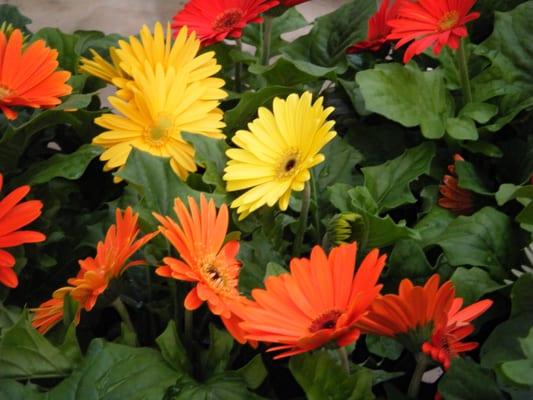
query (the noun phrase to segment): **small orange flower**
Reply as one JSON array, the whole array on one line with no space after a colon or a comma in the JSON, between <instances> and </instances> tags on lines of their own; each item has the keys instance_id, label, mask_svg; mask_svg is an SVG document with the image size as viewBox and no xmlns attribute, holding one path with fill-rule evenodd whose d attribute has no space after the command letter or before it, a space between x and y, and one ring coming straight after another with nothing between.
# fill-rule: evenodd
<instances>
[{"instance_id":1,"label":"small orange flower","mask_svg":"<svg viewBox=\"0 0 533 400\"><path fill-rule=\"evenodd\" d=\"M470 322L488 309L493 302L489 300L483 300L460 310L464 299L455 297L455 291L452 281L447 281L439 287L440 279L436 273L428 280L424 286L414 286L408 278L401 281L398 294L387 294L376 299L372 305L369 313L359 322L358 326L363 332L392 337L403 343L410 351L416 353L422 350L437 361L443 363L445 369L449 367L450 359L465 351L475 348L477 344L459 342L473 332L473 326Z\"/></svg>"},{"instance_id":2,"label":"small orange flower","mask_svg":"<svg viewBox=\"0 0 533 400\"><path fill-rule=\"evenodd\" d=\"M232 240L224 244L229 222L227 205L223 204L220 208L218 214L213 200L207 201L203 193L200 198L200 208L192 197L188 198L190 212L179 198L175 199L174 210L178 218L177 222L170 218L154 214L161 224L159 230L164 235L180 254L181 260L170 257L164 257L164 265L156 269L157 274L164 277L198 283L186 296L184 304L186 309L193 310L199 308L205 300L212 313L220 316L228 331L241 343L245 342L243 333L238 326L240 319L231 311L233 303L246 301L239 293L238 286L241 263L236 259L239 249L239 241Z\"/></svg>"},{"instance_id":3,"label":"small orange flower","mask_svg":"<svg viewBox=\"0 0 533 400\"><path fill-rule=\"evenodd\" d=\"M357 320L363 317L381 289L377 282L385 263L386 255L380 255L377 249L372 250L365 258L354 276L357 247L356 242L333 248L328 257L320 246L313 247L310 258L292 258L290 265L290 273L270 277L265 280L265 289L254 289L251 294L254 300L238 306L243 322L239 325L246 333L246 339L279 344L268 351L283 351L274 358L282 358L309 351L330 344L342 347L348 345L358 339L360 332L356 327Z\"/></svg>"},{"instance_id":4,"label":"small orange flower","mask_svg":"<svg viewBox=\"0 0 533 400\"><path fill-rule=\"evenodd\" d=\"M37 219L41 214L41 210L43 206L42 202L38 200L33 200L22 202L20 201L30 192L30 187L26 185L17 188L0 200L0 283L8 287L13 288L18 287L18 279L13 269L16 260L13 255L2 249L18 246L27 243L35 243L44 241L47 237L43 234L35 231L18 230ZM3 186L3 175L0 173L0 193Z\"/></svg>"},{"instance_id":5,"label":"small orange flower","mask_svg":"<svg viewBox=\"0 0 533 400\"><path fill-rule=\"evenodd\" d=\"M0 31L0 72L0 108L8 119L13 120L17 118L17 113L10 108L14 106L23 106L35 108L52 107L61 103L60 97L70 94L73 90L66 82L70 77L70 73L66 71L56 71L58 64L57 59L58 51L47 47L44 40L36 40L23 50L23 34L19 29L15 29L7 38L4 32Z\"/></svg>"},{"instance_id":6,"label":"small orange flower","mask_svg":"<svg viewBox=\"0 0 533 400\"><path fill-rule=\"evenodd\" d=\"M439 190L442 196L438 201L438 204L442 207L450 210L459 215L469 215L475 210L474 201L474 196L472 192L466 189L459 187L457 176L455 170L455 164L451 164L447 167L450 174L446 174L443 179L443 184L439 186ZM458 154L454 154L454 161L464 161L463 157Z\"/></svg>"},{"instance_id":7,"label":"small orange flower","mask_svg":"<svg viewBox=\"0 0 533 400\"><path fill-rule=\"evenodd\" d=\"M130 257L156 235L157 232L150 233L136 240L139 233L138 220L138 214L134 213L129 206L123 213L117 208L116 213L116 223L109 228L104 240L98 243L95 257L89 257L79 261L80 270L75 278L71 278L67 281L70 286L63 287L55 291L52 299L45 302L39 307L34 309L33 325L42 333L46 332L59 321L63 318L63 306L65 294L70 293L71 297L86 311L91 311L100 295L105 291L110 281L118 277L128 268L132 266L144 264L142 260L127 262Z\"/></svg>"}]
</instances>

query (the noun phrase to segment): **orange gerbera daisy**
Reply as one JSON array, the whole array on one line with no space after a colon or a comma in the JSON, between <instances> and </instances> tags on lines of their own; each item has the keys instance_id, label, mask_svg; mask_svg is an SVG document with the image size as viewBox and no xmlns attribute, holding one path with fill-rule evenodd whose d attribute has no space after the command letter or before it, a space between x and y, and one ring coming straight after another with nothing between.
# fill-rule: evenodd
<instances>
[{"instance_id":1,"label":"orange gerbera daisy","mask_svg":"<svg viewBox=\"0 0 533 400\"><path fill-rule=\"evenodd\" d=\"M190 0L181 11L178 12L173 18L172 27L176 33L184 26L187 26L190 30L195 31L204 46L206 46L223 40L227 37L234 38L240 38L243 30L246 25L263 21L259 14L279 4L278 0Z\"/></svg>"},{"instance_id":2,"label":"orange gerbera daisy","mask_svg":"<svg viewBox=\"0 0 533 400\"><path fill-rule=\"evenodd\" d=\"M387 40L387 37L391 31L392 28L387 24L388 21L396 18L399 4L396 0L383 0L380 5L379 9L377 11L368 21L368 30L367 39L366 39L355 44L347 49L347 53L359 53L365 51L375 52L380 50L383 45Z\"/></svg>"},{"instance_id":3,"label":"orange gerbera daisy","mask_svg":"<svg viewBox=\"0 0 533 400\"><path fill-rule=\"evenodd\" d=\"M475 210L474 201L474 195L471 191L459 187L458 181L455 169L455 163L448 166L448 170L451 174L446 174L443 179L443 184L440 185L439 190L442 196L438 201L438 204L442 207L450 210L459 215L469 215ZM459 154L454 154L454 162L465 160Z\"/></svg>"},{"instance_id":4,"label":"orange gerbera daisy","mask_svg":"<svg viewBox=\"0 0 533 400\"><path fill-rule=\"evenodd\" d=\"M179 198L175 199L174 210L178 218L177 223L172 218L153 214L161 224L159 230L164 235L180 254L182 261L169 256L164 258L164 265L156 269L157 274L164 277L198 283L186 296L184 304L186 309L194 310L200 307L205 300L208 304L209 309L215 314L220 316L223 322L232 335L242 343L246 341L238 326L240 320L231 310L232 303L246 301L239 293L238 284L241 263L236 259L239 249L239 241L231 240L224 244L229 221L227 204L223 204L220 208L218 214L213 199L207 201L203 193L200 198L200 207L192 197L188 198L190 212Z\"/></svg>"},{"instance_id":5,"label":"orange gerbera daisy","mask_svg":"<svg viewBox=\"0 0 533 400\"><path fill-rule=\"evenodd\" d=\"M20 201L30 192L30 187L26 185L17 188L0 200L0 283L11 288L15 288L18 284L18 280L17 276L13 270L16 261L13 255L2 249L18 246L27 243L35 243L44 241L47 237L43 234L35 231L18 230L37 219L41 214L41 210L43 206L42 202L38 200L33 200L22 202ZM0 193L3 186L3 175L0 173Z\"/></svg>"},{"instance_id":6,"label":"orange gerbera daisy","mask_svg":"<svg viewBox=\"0 0 533 400\"><path fill-rule=\"evenodd\" d=\"M70 94L72 89L66 82L70 77L70 73L66 71L55 71L58 66L57 58L58 52L45 46L45 40L37 40L23 49L23 35L19 29L15 29L7 38L4 32L0 31L0 72L0 107L7 119L14 120L18 114L10 107L23 106L35 108L52 107L61 103L60 97Z\"/></svg>"},{"instance_id":7,"label":"orange gerbera daisy","mask_svg":"<svg viewBox=\"0 0 533 400\"><path fill-rule=\"evenodd\" d=\"M470 350L476 347L477 343L462 343L461 340L473 332L473 326L470 322L488 309L493 302L489 300L483 300L473 304L461 310L463 299L455 297L455 291L452 281L447 281L439 287L440 279L436 273L428 280L424 286L414 286L408 278L401 281L398 294L387 294L376 299L372 305L369 313L359 322L358 327L366 333L371 333L384 336L394 337L413 353L418 353L421 349L437 361L443 363L445 368L449 367L450 359L462 352Z\"/></svg>"},{"instance_id":8,"label":"orange gerbera daisy","mask_svg":"<svg viewBox=\"0 0 533 400\"><path fill-rule=\"evenodd\" d=\"M68 279L69 286L61 288L55 291L52 299L45 302L38 307L34 309L33 326L43 333L47 331L63 318L63 304L66 293L70 293L71 297L86 311L92 310L98 298L106 289L110 281L118 277L128 268L132 266L144 264L143 260L127 262L130 257L156 235L158 231L143 236L139 239L135 239L139 236L138 215L134 213L129 206L123 213L117 208L116 213L116 223L108 229L105 239L97 244L96 257L89 257L79 261L80 270L75 278Z\"/></svg>"},{"instance_id":9,"label":"orange gerbera daisy","mask_svg":"<svg viewBox=\"0 0 533 400\"><path fill-rule=\"evenodd\" d=\"M385 263L386 255L380 255L377 249L372 250L365 258L354 276L357 247L356 242L333 248L328 257L320 246L313 247L310 258L292 258L290 265L290 273L270 277L265 280L265 289L253 289L252 294L254 301L237 306L243 321L240 326L246 333L246 339L279 344L268 351L283 351L274 358L282 358L309 351L330 344L336 345L340 347L348 345L358 339L360 332L356 327L357 320L363 317L381 289L377 282Z\"/></svg>"},{"instance_id":10,"label":"orange gerbera daisy","mask_svg":"<svg viewBox=\"0 0 533 400\"><path fill-rule=\"evenodd\" d=\"M456 50L459 46L461 38L468 35L465 24L480 17L478 12L469 13L476 0L399 0L398 18L388 21L388 25L392 27L392 31L386 39L393 40L399 39L396 49L411 41L415 40L407 49L404 56L404 62L407 63L413 56L421 53L431 46L435 54L439 54L444 45Z\"/></svg>"}]
</instances>

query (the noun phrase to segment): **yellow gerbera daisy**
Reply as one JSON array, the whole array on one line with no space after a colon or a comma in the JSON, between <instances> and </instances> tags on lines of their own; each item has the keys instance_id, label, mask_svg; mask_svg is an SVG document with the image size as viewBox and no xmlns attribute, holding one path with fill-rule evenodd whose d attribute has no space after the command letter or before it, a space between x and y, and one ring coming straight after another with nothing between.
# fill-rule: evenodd
<instances>
[{"instance_id":1,"label":"yellow gerbera daisy","mask_svg":"<svg viewBox=\"0 0 533 400\"><path fill-rule=\"evenodd\" d=\"M277 201L281 210L287 209L292 191L302 191L310 176L309 169L323 161L325 157L319 151L337 134L332 129L335 123L326 119L335 110L331 107L324 109L322 97L312 104L312 95L306 91L301 97L292 93L286 100L275 98L273 104L273 112L263 107L258 109L258 118L248 125L248 130L239 130L232 139L239 148L227 150L228 161L223 179L227 181L227 191L250 189L232 202L231 207L236 208L241 220L266 203L271 208Z\"/></svg>"},{"instance_id":2,"label":"yellow gerbera daisy","mask_svg":"<svg viewBox=\"0 0 533 400\"><path fill-rule=\"evenodd\" d=\"M227 95L221 88L225 82L220 79L208 79L191 83L190 75L182 70L179 75L172 66L165 70L160 63L154 70L147 63L143 71L136 69L131 70L132 81L127 85L133 96L130 102L115 96L109 97L109 102L122 115L106 114L96 119L95 123L108 130L93 139L93 143L107 148L99 159L106 162L104 170L119 168L125 164L133 147L157 156L170 157L170 166L181 179L185 179L189 173L196 170L194 158L194 148L182 138L181 131L205 135L214 138L225 138L220 129L224 127L222 111L218 107L220 99Z\"/></svg>"}]
</instances>

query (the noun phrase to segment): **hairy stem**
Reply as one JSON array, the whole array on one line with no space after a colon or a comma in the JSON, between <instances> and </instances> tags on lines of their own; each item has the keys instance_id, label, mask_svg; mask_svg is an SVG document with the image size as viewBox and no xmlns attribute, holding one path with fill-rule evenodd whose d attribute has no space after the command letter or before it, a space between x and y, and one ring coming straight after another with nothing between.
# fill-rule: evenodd
<instances>
[{"instance_id":1,"label":"hairy stem","mask_svg":"<svg viewBox=\"0 0 533 400\"><path fill-rule=\"evenodd\" d=\"M311 186L309 180L305 184L302 196L302 203L298 228L297 232L293 246L293 256L299 256L301 252L301 248L303 243L303 240L307 226L307 223L310 205L311 191Z\"/></svg>"},{"instance_id":2,"label":"hairy stem","mask_svg":"<svg viewBox=\"0 0 533 400\"><path fill-rule=\"evenodd\" d=\"M345 371L348 375L350 374L350 370L348 358L348 355L345 347L339 347L337 350L338 355L342 366Z\"/></svg>"},{"instance_id":3,"label":"hairy stem","mask_svg":"<svg viewBox=\"0 0 533 400\"><path fill-rule=\"evenodd\" d=\"M423 353L421 352L417 354L416 359L417 363L410 382L409 385L407 394L409 398L414 399L418 399L418 396L423 375L429 363L429 358Z\"/></svg>"},{"instance_id":4,"label":"hairy stem","mask_svg":"<svg viewBox=\"0 0 533 400\"><path fill-rule=\"evenodd\" d=\"M112 305L128 328L133 332L135 332L134 326L133 325L126 307L120 298L121 297L117 297L112 303Z\"/></svg>"},{"instance_id":5,"label":"hairy stem","mask_svg":"<svg viewBox=\"0 0 533 400\"><path fill-rule=\"evenodd\" d=\"M184 320L185 338L187 342L191 342L192 341L193 333L193 311L185 309L184 316Z\"/></svg>"},{"instance_id":6,"label":"hairy stem","mask_svg":"<svg viewBox=\"0 0 533 400\"><path fill-rule=\"evenodd\" d=\"M262 29L262 59L261 61L264 66L269 64L271 49L272 30L273 20L272 16L264 15L264 21Z\"/></svg>"},{"instance_id":7,"label":"hairy stem","mask_svg":"<svg viewBox=\"0 0 533 400\"><path fill-rule=\"evenodd\" d=\"M235 84L235 91L240 93L242 90L242 64L240 61L235 64L235 72L234 76ZM242 49L242 44L241 39L236 39L236 42L238 50L241 51Z\"/></svg>"},{"instance_id":8,"label":"hairy stem","mask_svg":"<svg viewBox=\"0 0 533 400\"><path fill-rule=\"evenodd\" d=\"M457 63L459 71L461 85L463 93L464 101L464 105L472 101L472 92L470 82L468 67L468 63L465 46L465 41L461 39L461 43L457 52Z\"/></svg>"}]
</instances>

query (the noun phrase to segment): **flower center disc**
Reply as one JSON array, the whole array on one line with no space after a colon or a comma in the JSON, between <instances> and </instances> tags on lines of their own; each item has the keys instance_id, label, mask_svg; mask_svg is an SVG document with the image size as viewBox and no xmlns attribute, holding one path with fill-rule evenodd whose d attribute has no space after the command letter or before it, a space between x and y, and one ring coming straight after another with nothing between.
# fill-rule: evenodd
<instances>
[{"instance_id":1,"label":"flower center disc","mask_svg":"<svg viewBox=\"0 0 533 400\"><path fill-rule=\"evenodd\" d=\"M11 93L10 89L6 88L7 87L0 86L0 100L1 100L11 94Z\"/></svg>"},{"instance_id":2,"label":"flower center disc","mask_svg":"<svg viewBox=\"0 0 533 400\"><path fill-rule=\"evenodd\" d=\"M208 283L211 288L218 293L230 293L234 289L232 285L231 281L224 270L224 265L217 264L216 258L209 260L205 260L202 264L201 268L201 272L205 279Z\"/></svg>"},{"instance_id":3,"label":"flower center disc","mask_svg":"<svg viewBox=\"0 0 533 400\"><path fill-rule=\"evenodd\" d=\"M445 31L450 29L452 28L458 23L459 19L459 15L458 11L455 10L446 12L439 22L438 26L441 31Z\"/></svg>"},{"instance_id":4,"label":"flower center disc","mask_svg":"<svg viewBox=\"0 0 533 400\"><path fill-rule=\"evenodd\" d=\"M290 151L282 158L277 170L278 178L288 177L294 175L299 159L299 151L295 150Z\"/></svg>"},{"instance_id":5,"label":"flower center disc","mask_svg":"<svg viewBox=\"0 0 533 400\"><path fill-rule=\"evenodd\" d=\"M151 144L156 145L163 145L171 134L173 130L174 126L172 119L168 116L164 115L158 116L158 118L156 123L151 127L147 129L145 133L146 138Z\"/></svg>"},{"instance_id":6,"label":"flower center disc","mask_svg":"<svg viewBox=\"0 0 533 400\"><path fill-rule=\"evenodd\" d=\"M336 327L337 319L343 314L338 310L332 310L322 314L318 317L313 320L309 328L309 332L313 333L320 330L325 329L332 329Z\"/></svg>"},{"instance_id":7,"label":"flower center disc","mask_svg":"<svg viewBox=\"0 0 533 400\"><path fill-rule=\"evenodd\" d=\"M243 11L237 8L232 8L225 11L216 17L212 28L216 31L225 31L230 29L234 27L241 19L243 15Z\"/></svg>"}]
</instances>

